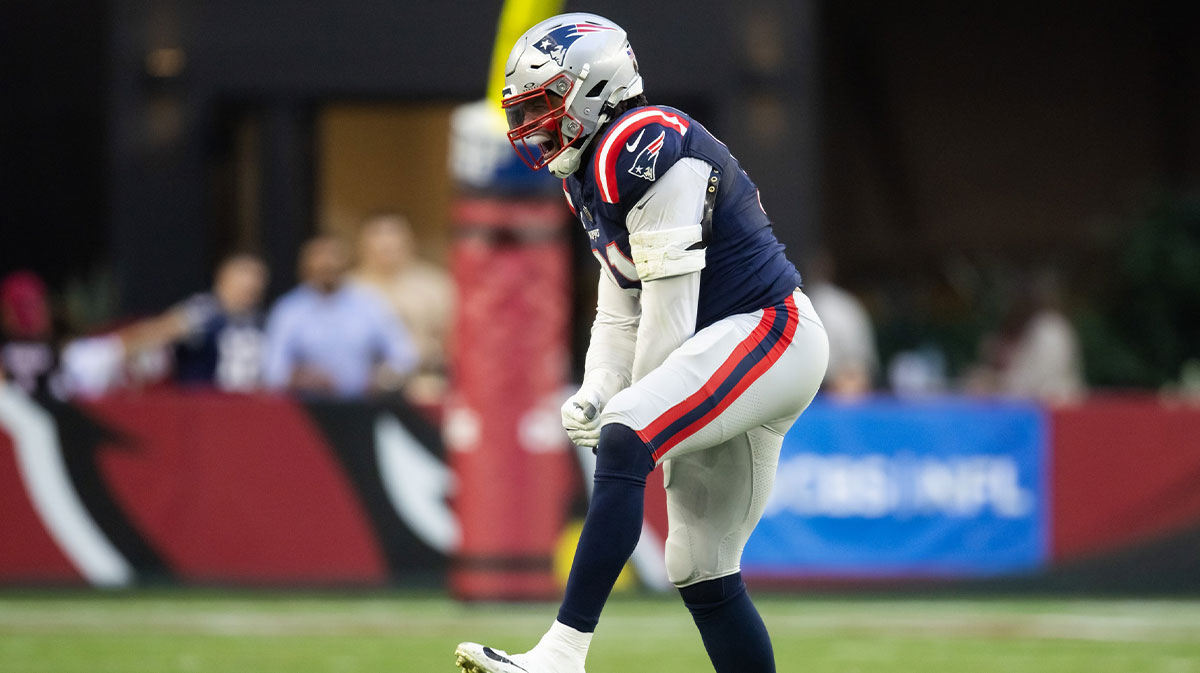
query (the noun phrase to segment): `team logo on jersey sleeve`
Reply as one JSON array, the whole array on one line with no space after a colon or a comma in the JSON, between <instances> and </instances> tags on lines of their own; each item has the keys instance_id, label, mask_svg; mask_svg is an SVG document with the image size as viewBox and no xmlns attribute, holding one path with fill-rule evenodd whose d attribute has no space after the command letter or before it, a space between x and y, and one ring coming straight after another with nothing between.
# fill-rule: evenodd
<instances>
[{"instance_id":1,"label":"team logo on jersey sleeve","mask_svg":"<svg viewBox=\"0 0 1200 673\"><path fill-rule=\"evenodd\" d=\"M559 66L563 66L566 52L574 42L583 36L592 33L615 30L613 28L596 24L583 23L566 25L555 28L532 45L553 59Z\"/></svg>"},{"instance_id":2,"label":"team logo on jersey sleeve","mask_svg":"<svg viewBox=\"0 0 1200 673\"><path fill-rule=\"evenodd\" d=\"M651 181L656 180L656 165L658 157L665 141L665 129L653 140L643 148L635 158L633 163L628 172L637 177Z\"/></svg>"}]
</instances>

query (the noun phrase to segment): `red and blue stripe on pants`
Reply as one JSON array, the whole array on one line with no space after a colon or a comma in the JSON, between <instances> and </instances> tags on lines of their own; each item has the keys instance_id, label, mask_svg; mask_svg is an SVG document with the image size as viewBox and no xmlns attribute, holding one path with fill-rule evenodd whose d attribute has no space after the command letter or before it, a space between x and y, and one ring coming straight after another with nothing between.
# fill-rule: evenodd
<instances>
[{"instance_id":1,"label":"red and blue stripe on pants","mask_svg":"<svg viewBox=\"0 0 1200 673\"><path fill-rule=\"evenodd\" d=\"M672 448L696 433L728 407L751 385L777 361L792 340L799 321L794 297L790 296L781 304L764 309L762 317L754 330L734 348L732 352L700 389L681 402L673 406L636 434L652 448L654 461L658 461Z\"/></svg>"}]
</instances>

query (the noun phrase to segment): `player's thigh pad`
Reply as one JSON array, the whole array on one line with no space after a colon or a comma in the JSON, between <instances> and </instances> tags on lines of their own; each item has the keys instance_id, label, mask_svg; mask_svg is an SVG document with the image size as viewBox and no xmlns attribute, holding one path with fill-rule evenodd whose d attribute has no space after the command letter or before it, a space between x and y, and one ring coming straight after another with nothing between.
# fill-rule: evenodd
<instances>
[{"instance_id":1,"label":"player's thigh pad","mask_svg":"<svg viewBox=\"0 0 1200 673\"><path fill-rule=\"evenodd\" d=\"M806 295L797 290L786 302L773 308L724 318L698 332L667 357L663 364L618 394L604 408L601 424L617 422L630 426L651 449L656 461L717 445L759 426L768 426L782 435L814 396L823 378L828 357L828 342L822 325Z\"/></svg>"},{"instance_id":2,"label":"player's thigh pad","mask_svg":"<svg viewBox=\"0 0 1200 673\"><path fill-rule=\"evenodd\" d=\"M758 427L711 448L668 459L663 465L669 528L665 549L666 568L670 581L681 587L739 572L742 550L762 515L772 487L783 437L769 428Z\"/></svg>"}]
</instances>

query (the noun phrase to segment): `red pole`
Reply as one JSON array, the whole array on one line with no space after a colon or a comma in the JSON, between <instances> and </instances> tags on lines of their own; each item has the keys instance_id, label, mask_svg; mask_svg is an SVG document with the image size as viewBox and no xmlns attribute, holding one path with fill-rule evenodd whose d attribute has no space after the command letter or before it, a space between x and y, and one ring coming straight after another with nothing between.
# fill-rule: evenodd
<instances>
[{"instance_id":1,"label":"red pole","mask_svg":"<svg viewBox=\"0 0 1200 673\"><path fill-rule=\"evenodd\" d=\"M552 555L574 482L572 461L558 411L568 366L568 320L570 301L569 253L565 226L568 213L556 184L529 173L515 185L500 179L483 188L465 186L452 211L456 234L451 264L458 287L458 311L452 355L453 393L447 409L445 432L450 461L457 477L454 505L462 526L462 542L452 567L450 587L456 597L474 600L543 599L556 595Z\"/></svg>"}]
</instances>

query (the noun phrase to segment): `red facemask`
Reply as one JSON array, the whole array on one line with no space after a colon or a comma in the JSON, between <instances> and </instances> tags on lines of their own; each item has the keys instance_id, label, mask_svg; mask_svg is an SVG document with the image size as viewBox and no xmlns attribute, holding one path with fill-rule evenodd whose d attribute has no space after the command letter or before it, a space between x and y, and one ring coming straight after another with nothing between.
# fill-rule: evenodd
<instances>
[{"instance_id":1,"label":"red facemask","mask_svg":"<svg viewBox=\"0 0 1200 673\"><path fill-rule=\"evenodd\" d=\"M551 93L554 83L561 79L570 80L564 73L536 88L505 98L501 104L506 113L509 129L507 136L521 160L533 170L538 170L547 165L575 142L580 136L567 141L562 133L562 119L576 120L567 113L565 98Z\"/></svg>"}]
</instances>

